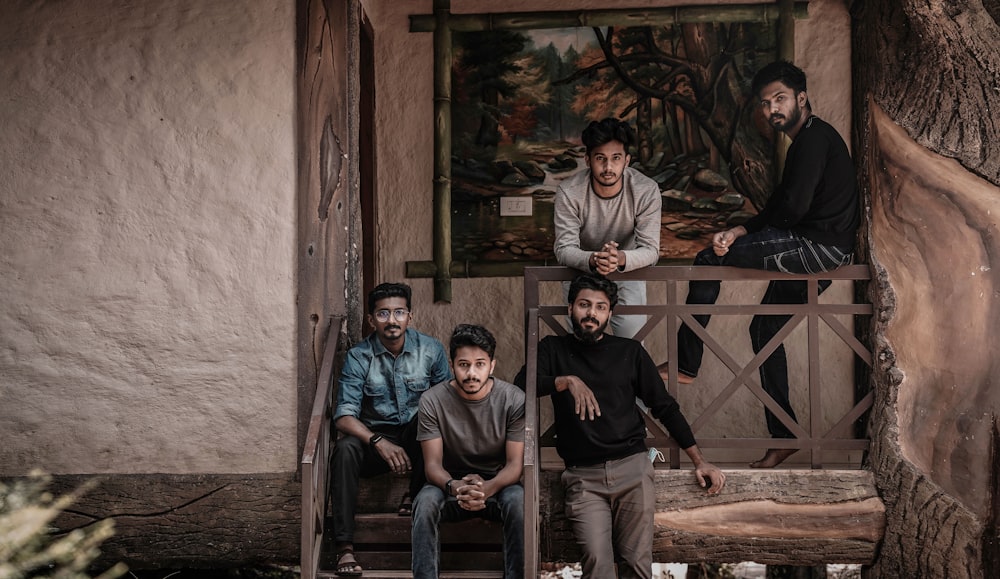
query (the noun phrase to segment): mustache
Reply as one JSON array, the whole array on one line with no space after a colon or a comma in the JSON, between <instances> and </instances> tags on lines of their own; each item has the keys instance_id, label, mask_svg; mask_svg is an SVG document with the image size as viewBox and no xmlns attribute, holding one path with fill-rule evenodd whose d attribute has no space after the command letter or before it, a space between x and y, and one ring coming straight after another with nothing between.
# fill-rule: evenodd
<instances>
[{"instance_id":1,"label":"mustache","mask_svg":"<svg viewBox=\"0 0 1000 579\"><path fill-rule=\"evenodd\" d=\"M401 329L401 326L393 324L391 325L387 325L385 328L385 330L393 330L393 329L397 330Z\"/></svg>"},{"instance_id":2,"label":"mustache","mask_svg":"<svg viewBox=\"0 0 1000 579\"><path fill-rule=\"evenodd\" d=\"M596 318L592 317L585 317L580 320L581 325L582 324L587 322L591 322L599 326L599 322Z\"/></svg>"}]
</instances>

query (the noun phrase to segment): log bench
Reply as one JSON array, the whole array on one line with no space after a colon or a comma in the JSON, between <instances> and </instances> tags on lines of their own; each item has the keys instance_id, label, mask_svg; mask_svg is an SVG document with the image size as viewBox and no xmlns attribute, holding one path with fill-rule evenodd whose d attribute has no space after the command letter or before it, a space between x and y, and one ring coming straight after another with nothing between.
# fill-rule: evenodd
<instances>
[{"instance_id":1,"label":"log bench","mask_svg":"<svg viewBox=\"0 0 1000 579\"><path fill-rule=\"evenodd\" d=\"M817 565L831 563L871 564L885 527L885 508L876 491L873 474L865 470L725 469L727 480L725 492L717 496L709 496L696 484L692 469L658 469L655 482L657 493L653 553L653 561L689 563L736 563L749 560L768 565ZM545 461L539 475L539 552L541 561L579 561L580 554L564 512L564 494L560 479L562 463Z\"/></svg>"}]
</instances>

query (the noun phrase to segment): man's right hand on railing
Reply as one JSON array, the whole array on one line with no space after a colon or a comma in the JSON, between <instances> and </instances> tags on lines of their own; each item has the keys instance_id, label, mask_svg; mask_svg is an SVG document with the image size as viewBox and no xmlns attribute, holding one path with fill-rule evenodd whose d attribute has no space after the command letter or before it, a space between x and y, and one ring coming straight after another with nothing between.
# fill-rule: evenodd
<instances>
[{"instance_id":1,"label":"man's right hand on railing","mask_svg":"<svg viewBox=\"0 0 1000 579\"><path fill-rule=\"evenodd\" d=\"M578 377L574 375L560 376L555 379L555 385L556 391L562 391L569 390L575 401L575 413L578 414L581 420L593 420L601 415L600 407L591 389Z\"/></svg>"}]
</instances>

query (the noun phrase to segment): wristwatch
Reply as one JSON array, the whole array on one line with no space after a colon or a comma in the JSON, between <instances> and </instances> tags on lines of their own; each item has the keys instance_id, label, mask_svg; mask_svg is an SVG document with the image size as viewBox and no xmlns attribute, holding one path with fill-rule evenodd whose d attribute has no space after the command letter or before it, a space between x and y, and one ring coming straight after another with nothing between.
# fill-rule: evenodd
<instances>
[{"instance_id":1,"label":"wristwatch","mask_svg":"<svg viewBox=\"0 0 1000 579\"><path fill-rule=\"evenodd\" d=\"M384 438L385 437L381 434L376 433L371 436L369 440L369 445L373 446L378 442Z\"/></svg>"},{"instance_id":2,"label":"wristwatch","mask_svg":"<svg viewBox=\"0 0 1000 579\"><path fill-rule=\"evenodd\" d=\"M450 479L446 482L445 487L445 491L448 496L454 496L452 490L452 484L454 481L454 479Z\"/></svg>"}]
</instances>

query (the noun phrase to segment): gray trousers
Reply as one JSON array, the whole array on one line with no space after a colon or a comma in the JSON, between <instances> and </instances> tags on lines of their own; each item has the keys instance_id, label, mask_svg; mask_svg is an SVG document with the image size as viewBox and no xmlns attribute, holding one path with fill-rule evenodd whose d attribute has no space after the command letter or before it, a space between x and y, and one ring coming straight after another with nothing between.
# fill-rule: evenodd
<instances>
[{"instance_id":1,"label":"gray trousers","mask_svg":"<svg viewBox=\"0 0 1000 579\"><path fill-rule=\"evenodd\" d=\"M652 565L653 519L655 506L654 469L646 453L639 453L629 457L589 467L569 467L562 473L562 481L565 491L565 510L567 519L571 522L575 538L583 551L582 563L583 579L633 578L652 579ZM616 560L619 564L617 576L615 570Z\"/></svg>"}]
</instances>

